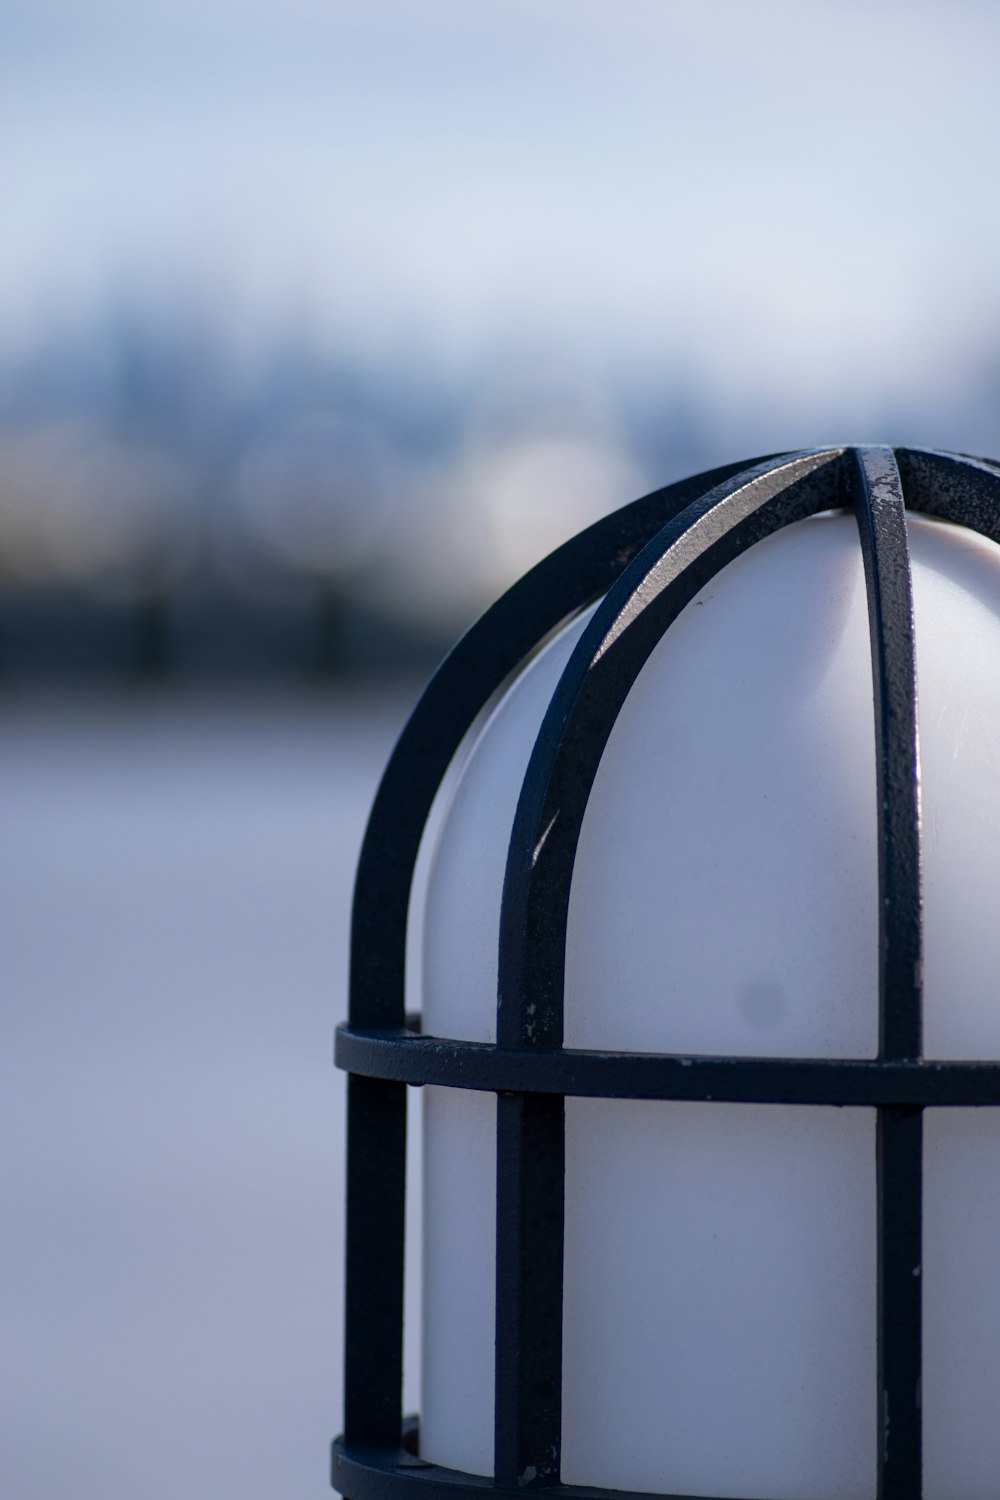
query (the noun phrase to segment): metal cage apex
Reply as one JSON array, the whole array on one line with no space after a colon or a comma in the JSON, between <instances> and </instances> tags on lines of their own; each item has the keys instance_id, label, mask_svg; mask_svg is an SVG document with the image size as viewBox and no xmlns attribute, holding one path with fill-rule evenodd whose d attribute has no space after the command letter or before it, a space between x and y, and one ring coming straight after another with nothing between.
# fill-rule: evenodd
<instances>
[{"instance_id":1,"label":"metal cage apex","mask_svg":"<svg viewBox=\"0 0 1000 1500\"><path fill-rule=\"evenodd\" d=\"M508 591L458 643L429 685L399 739L373 806L357 872L353 915L349 1021L337 1029L336 1061L348 1074L345 1432L333 1445L332 1484L351 1500L454 1500L543 1488L557 1500L606 1500L614 1491L560 1484L564 1227L565 1097L872 1106L877 1118L877 1471L879 1500L918 1500L922 1492L920 1282L924 1107L1000 1105L1000 1064L923 1060L921 849L913 609L905 511L950 521L1000 543L1000 465L955 454L884 447L803 450L719 468L655 492L600 521L554 552ZM757 542L798 520L840 508L856 515L867 591L875 724L879 906L879 1049L875 1059L696 1056L574 1050L562 1046L565 942L574 861L591 786L616 718L645 661L674 619L714 574ZM495 1468L493 1478L439 1468L420 1459L415 1423L404 1424L401 1406L407 1084L490 1091L497 1095ZM441 780L468 727L504 682L558 625L599 600L549 705L523 782L509 847L501 913L497 1045L423 1036L419 1016L405 1014L404 985L407 910L421 836Z\"/></svg>"}]
</instances>

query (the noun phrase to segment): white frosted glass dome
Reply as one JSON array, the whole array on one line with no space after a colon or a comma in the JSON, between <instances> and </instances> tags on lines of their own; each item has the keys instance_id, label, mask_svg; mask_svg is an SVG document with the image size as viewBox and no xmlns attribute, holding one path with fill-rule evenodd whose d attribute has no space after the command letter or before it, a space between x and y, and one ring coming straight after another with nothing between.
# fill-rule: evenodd
<instances>
[{"instance_id":1,"label":"white frosted glass dome","mask_svg":"<svg viewBox=\"0 0 1000 1500\"><path fill-rule=\"evenodd\" d=\"M877 793L871 656L864 570L854 517L826 513L787 527L750 548L708 582L661 638L626 697L592 787L573 873L566 951L565 1044L569 1048L743 1057L871 1059L878 1053ZM568 1484L779 1500L866 1500L875 1490L876 1333L875 1110L573 1099L567 1100L562 1481ZM908 515L914 601L923 820L924 1055L941 1059L1000 1059L1000 573L1000 546L968 530ZM515 807L541 719L589 615L567 624L515 679L480 727L438 807L424 863L420 1004L425 1035L495 1043L501 889ZM490 1094L426 1088L425 1258L421 1456L481 1475L493 1473L495 1098ZM958 1338L976 1367L976 1399L965 1404L932 1378L924 1394L927 1500L995 1495L1000 1462L1000 1364L987 1347L1000 1329L1000 1264L983 1249L1000 1241L1000 1197L982 1187L1000 1176L997 1126L959 1109L928 1125L924 1364L941 1369L963 1363ZM963 1250L952 1252L953 1215L965 1213ZM975 1297L961 1271L977 1265ZM955 1182L954 1153L970 1164Z\"/></svg>"},{"instance_id":2,"label":"white frosted glass dome","mask_svg":"<svg viewBox=\"0 0 1000 1500\"><path fill-rule=\"evenodd\" d=\"M822 515L791 526L751 548L710 581L665 634L635 682L612 732L590 798L574 872L567 950L566 1046L744 1055L874 1057L877 1047L877 896L875 755L866 592L856 524L848 515ZM909 525L915 612L924 841L925 1054L943 1058L1000 1058L1000 1011L993 979L1000 970L1000 924L993 919L1000 885L1000 546L970 531L911 515ZM590 611L563 629L519 675L479 731L441 818L426 880L422 1004L426 1032L471 1040L495 1040L500 901L510 832L527 763L543 714Z\"/></svg>"}]
</instances>

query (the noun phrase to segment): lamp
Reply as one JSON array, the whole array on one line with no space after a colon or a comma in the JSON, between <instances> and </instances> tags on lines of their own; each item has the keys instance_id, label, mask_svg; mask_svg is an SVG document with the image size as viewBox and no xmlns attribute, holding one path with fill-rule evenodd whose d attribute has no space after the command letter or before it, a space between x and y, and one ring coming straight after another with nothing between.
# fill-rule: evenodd
<instances>
[{"instance_id":1,"label":"lamp","mask_svg":"<svg viewBox=\"0 0 1000 1500\"><path fill-rule=\"evenodd\" d=\"M465 1500L542 1488L556 1500L597 1500L613 1493L785 1500L996 1500L1000 1483L1000 1111L1000 1033L1000 466L956 455L891 448L828 448L728 466L651 494L591 527L534 568L457 645L420 700L387 767L369 822L355 888L349 1022L338 1030L337 1060L349 1076L345 1433L333 1446L333 1485L352 1500ZM406 1086L425 1087L424 1371L420 1428L401 1419ZM422 963L423 1017L407 1013L407 914Z\"/></svg>"}]
</instances>

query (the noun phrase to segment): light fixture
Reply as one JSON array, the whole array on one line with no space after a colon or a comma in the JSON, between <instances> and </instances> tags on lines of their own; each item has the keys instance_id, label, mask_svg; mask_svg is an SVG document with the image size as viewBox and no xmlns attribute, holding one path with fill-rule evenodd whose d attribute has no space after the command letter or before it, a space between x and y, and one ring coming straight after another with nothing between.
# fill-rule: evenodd
<instances>
[{"instance_id":1,"label":"light fixture","mask_svg":"<svg viewBox=\"0 0 1000 1500\"><path fill-rule=\"evenodd\" d=\"M1000 1053L1000 467L946 453L871 447L810 450L722 468L654 493L587 529L519 581L456 646L418 703L383 777L361 855L355 895L349 1022L338 1031L337 1061L349 1074L345 1431L333 1448L333 1485L351 1500L464 1500L537 1488L559 1500L597 1500L615 1493L789 1500L997 1500L1000 1477L1000 1110ZM407 1086L425 1088L422 1419L404 1425L401 1407ZM411 985L422 990L422 1021L406 993L408 914Z\"/></svg>"}]
</instances>

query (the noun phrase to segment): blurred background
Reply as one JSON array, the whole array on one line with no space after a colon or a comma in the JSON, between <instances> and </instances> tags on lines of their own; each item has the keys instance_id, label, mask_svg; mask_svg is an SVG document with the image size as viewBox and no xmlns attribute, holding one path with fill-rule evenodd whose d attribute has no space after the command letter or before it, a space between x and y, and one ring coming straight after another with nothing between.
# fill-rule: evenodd
<instances>
[{"instance_id":1,"label":"blurred background","mask_svg":"<svg viewBox=\"0 0 1000 1500\"><path fill-rule=\"evenodd\" d=\"M325 1496L328 1440L340 1426L342 1087L330 1065L332 1028L344 1009L351 870L380 768L424 675L458 632L529 564L599 515L682 475L742 456L833 441L886 441L1000 454L1000 197L993 191L1000 122L994 82L1000 13L989 1L491 0L3 0L0 10L0 1078L3 1183L0 1486L15 1500ZM408 1350L408 1404L418 1404L415 1345Z\"/></svg>"}]
</instances>

